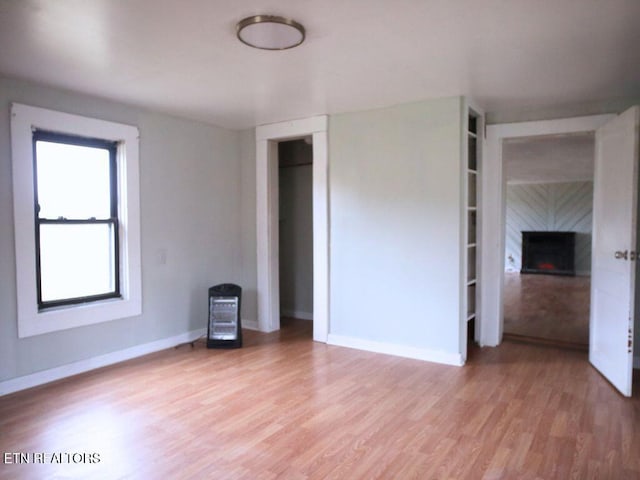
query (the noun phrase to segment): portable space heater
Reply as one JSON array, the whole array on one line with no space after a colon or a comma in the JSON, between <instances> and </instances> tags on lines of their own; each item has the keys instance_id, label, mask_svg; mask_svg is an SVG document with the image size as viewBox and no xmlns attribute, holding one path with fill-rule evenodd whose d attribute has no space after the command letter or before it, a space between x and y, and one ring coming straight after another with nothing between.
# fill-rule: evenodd
<instances>
[{"instance_id":1,"label":"portable space heater","mask_svg":"<svg viewBox=\"0 0 640 480\"><path fill-rule=\"evenodd\" d=\"M241 287L234 284L221 284L209 288L209 315L207 341L207 348L238 348L242 346L242 336L240 310L241 304Z\"/></svg>"}]
</instances>

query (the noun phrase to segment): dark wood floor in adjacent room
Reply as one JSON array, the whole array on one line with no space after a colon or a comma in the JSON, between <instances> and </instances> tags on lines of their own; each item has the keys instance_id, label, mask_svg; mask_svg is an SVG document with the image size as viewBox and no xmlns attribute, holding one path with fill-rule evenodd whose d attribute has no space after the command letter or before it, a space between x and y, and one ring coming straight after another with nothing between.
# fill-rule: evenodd
<instances>
[{"instance_id":1,"label":"dark wood floor in adjacent room","mask_svg":"<svg viewBox=\"0 0 640 480\"><path fill-rule=\"evenodd\" d=\"M590 289L590 276L566 276L535 274L524 274L509 272L505 274L504 297L504 333L516 339L531 340L538 340L576 348L588 349L589 337Z\"/></svg>"},{"instance_id":2,"label":"dark wood floor in adjacent room","mask_svg":"<svg viewBox=\"0 0 640 480\"><path fill-rule=\"evenodd\" d=\"M474 349L466 367L454 367L325 345L311 341L311 322L286 321L284 330L269 335L246 331L245 346L237 350L207 350L202 343L170 350L0 398L0 448L1 452L99 453L99 464L0 465L0 479L82 478L173 479L276 479L375 479L640 479L640 400L621 397L588 363L583 352L509 343L496 348Z\"/></svg>"}]
</instances>

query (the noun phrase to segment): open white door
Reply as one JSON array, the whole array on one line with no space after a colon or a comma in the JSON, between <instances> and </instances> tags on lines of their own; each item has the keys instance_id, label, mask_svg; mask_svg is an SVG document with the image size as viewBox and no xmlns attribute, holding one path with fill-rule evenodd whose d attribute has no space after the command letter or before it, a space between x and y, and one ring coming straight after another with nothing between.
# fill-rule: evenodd
<instances>
[{"instance_id":1,"label":"open white door","mask_svg":"<svg viewBox=\"0 0 640 480\"><path fill-rule=\"evenodd\" d=\"M591 297L590 337L589 360L624 396L631 396L633 365L633 342L634 306L636 243L636 228L638 172L638 149L640 108L635 106L616 117L596 131L596 153L595 157Z\"/></svg>"}]
</instances>

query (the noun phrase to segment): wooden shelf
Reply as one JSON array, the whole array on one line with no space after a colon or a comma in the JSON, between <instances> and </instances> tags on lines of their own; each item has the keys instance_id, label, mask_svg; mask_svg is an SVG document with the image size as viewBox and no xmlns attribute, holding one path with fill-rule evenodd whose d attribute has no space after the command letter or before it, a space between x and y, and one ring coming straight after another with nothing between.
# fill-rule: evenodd
<instances>
[{"instance_id":1,"label":"wooden shelf","mask_svg":"<svg viewBox=\"0 0 640 480\"><path fill-rule=\"evenodd\" d=\"M466 237L465 274L465 290L466 318L467 322L477 321L477 307L478 271L478 263L479 245L477 237L477 220L480 208L479 200L481 156L479 149L479 143L478 130L481 126L481 118L469 110L467 136L465 137L467 154L465 180Z\"/></svg>"}]
</instances>

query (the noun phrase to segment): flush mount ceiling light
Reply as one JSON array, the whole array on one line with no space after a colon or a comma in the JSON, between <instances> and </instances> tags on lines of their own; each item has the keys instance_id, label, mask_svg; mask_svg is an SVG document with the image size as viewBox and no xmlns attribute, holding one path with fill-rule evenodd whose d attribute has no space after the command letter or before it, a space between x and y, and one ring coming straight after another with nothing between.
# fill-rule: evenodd
<instances>
[{"instance_id":1,"label":"flush mount ceiling light","mask_svg":"<svg viewBox=\"0 0 640 480\"><path fill-rule=\"evenodd\" d=\"M238 39L251 47L268 50L282 50L292 48L301 44L305 38L305 30L303 26L297 22L280 16L262 15L258 15L244 18L236 26Z\"/></svg>"}]
</instances>

